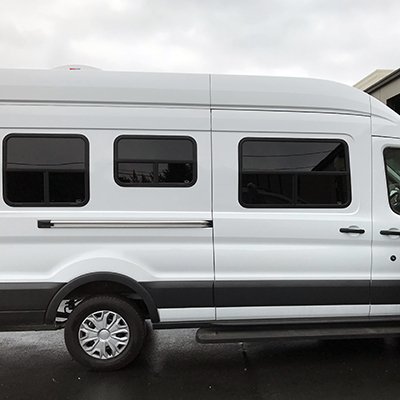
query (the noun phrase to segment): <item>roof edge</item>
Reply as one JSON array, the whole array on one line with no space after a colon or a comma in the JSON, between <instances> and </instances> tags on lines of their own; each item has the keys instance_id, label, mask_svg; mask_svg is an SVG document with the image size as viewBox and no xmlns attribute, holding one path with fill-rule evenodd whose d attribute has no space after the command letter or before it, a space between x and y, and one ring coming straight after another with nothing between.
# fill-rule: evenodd
<instances>
[{"instance_id":1,"label":"roof edge","mask_svg":"<svg viewBox=\"0 0 400 400\"><path fill-rule=\"evenodd\" d=\"M395 70L391 73L372 85L364 90L366 93L370 94L379 89L383 86L389 83L400 76L400 68L396 70Z\"/></svg>"}]
</instances>

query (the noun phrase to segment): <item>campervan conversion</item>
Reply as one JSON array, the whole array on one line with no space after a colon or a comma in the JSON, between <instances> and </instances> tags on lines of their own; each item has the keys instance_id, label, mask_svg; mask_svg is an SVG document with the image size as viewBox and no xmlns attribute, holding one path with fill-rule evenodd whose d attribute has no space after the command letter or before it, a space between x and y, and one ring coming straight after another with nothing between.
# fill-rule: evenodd
<instances>
[{"instance_id":1,"label":"campervan conversion","mask_svg":"<svg viewBox=\"0 0 400 400\"><path fill-rule=\"evenodd\" d=\"M74 358L89 368L107 370L120 368L133 361L140 351L148 328L198 328L197 339L201 343L232 342L300 337L319 338L400 335L400 117L378 101L359 90L333 82L311 79L244 76L107 72L79 67L51 70L0 70L0 130L2 150L2 193L0 203L0 330L32 330L65 328L66 346Z\"/></svg>"}]
</instances>

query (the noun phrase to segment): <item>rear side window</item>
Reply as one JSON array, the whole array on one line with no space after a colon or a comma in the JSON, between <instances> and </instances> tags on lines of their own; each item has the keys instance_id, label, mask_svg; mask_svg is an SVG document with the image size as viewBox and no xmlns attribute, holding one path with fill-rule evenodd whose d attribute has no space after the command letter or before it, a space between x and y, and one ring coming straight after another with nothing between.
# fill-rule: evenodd
<instances>
[{"instance_id":1,"label":"rear side window","mask_svg":"<svg viewBox=\"0 0 400 400\"><path fill-rule=\"evenodd\" d=\"M89 196L89 177L88 142L86 138L80 135L26 135L12 134L5 138L3 144L3 198L8 205L15 206L49 207L54 206L82 206L88 202Z\"/></svg>"},{"instance_id":2,"label":"rear side window","mask_svg":"<svg viewBox=\"0 0 400 400\"><path fill-rule=\"evenodd\" d=\"M115 180L120 186L167 187L191 186L195 183L197 175L196 154L196 144L193 138L177 136L119 136L115 142L115 149L114 172Z\"/></svg>"},{"instance_id":3,"label":"rear side window","mask_svg":"<svg viewBox=\"0 0 400 400\"><path fill-rule=\"evenodd\" d=\"M347 143L338 140L256 139L243 139L239 145L239 201L242 206L259 208L280 207L295 208L318 207L332 208L345 207L349 205L351 197L349 160Z\"/></svg>"},{"instance_id":4,"label":"rear side window","mask_svg":"<svg viewBox=\"0 0 400 400\"><path fill-rule=\"evenodd\" d=\"M386 148L384 151L384 155L386 174L387 186L389 202L390 206L395 213L400 214L400 148Z\"/></svg>"}]
</instances>

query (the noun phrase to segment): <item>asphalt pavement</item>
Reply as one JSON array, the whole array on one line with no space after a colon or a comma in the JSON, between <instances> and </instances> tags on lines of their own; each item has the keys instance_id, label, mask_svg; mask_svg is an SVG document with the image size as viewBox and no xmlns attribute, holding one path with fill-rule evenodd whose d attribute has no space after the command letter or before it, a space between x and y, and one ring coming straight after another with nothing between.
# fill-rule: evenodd
<instances>
[{"instance_id":1,"label":"asphalt pavement","mask_svg":"<svg viewBox=\"0 0 400 400\"><path fill-rule=\"evenodd\" d=\"M36 332L0 333L0 399L41 399L107 400L144 399L162 400L169 399L230 399L305 399L309 400L348 399L396 399L400 397L400 339L318 341L277 341L266 343L202 345L195 342L195 330L173 330L169 331L155 331L150 334L141 355L129 368L115 372L103 373L88 371L72 360L64 346L62 331Z\"/></svg>"}]
</instances>

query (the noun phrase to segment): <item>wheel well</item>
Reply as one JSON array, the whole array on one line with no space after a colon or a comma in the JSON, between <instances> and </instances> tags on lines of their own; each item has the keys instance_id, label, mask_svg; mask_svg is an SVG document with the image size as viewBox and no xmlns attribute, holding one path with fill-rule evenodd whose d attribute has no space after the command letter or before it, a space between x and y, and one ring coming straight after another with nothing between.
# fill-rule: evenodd
<instances>
[{"instance_id":1,"label":"wheel well","mask_svg":"<svg viewBox=\"0 0 400 400\"><path fill-rule=\"evenodd\" d=\"M152 322L159 322L159 317L157 308L152 298L145 288L133 279L120 274L108 272L90 273L77 278L64 285L55 295L50 302L46 313L45 320L45 324L54 324L56 320L57 315L60 315L60 308L64 309L64 320L79 302L93 296L105 294L109 295L112 294L124 297L137 304L144 318L150 318Z\"/></svg>"},{"instance_id":2,"label":"wheel well","mask_svg":"<svg viewBox=\"0 0 400 400\"><path fill-rule=\"evenodd\" d=\"M147 319L150 317L148 308L142 298L134 291L129 287L123 284L117 282L107 281L98 281L85 284L73 290L62 301L75 300L83 300L96 295L103 295L105 294L110 295L112 294L127 298L132 301L133 301L138 305L143 317Z\"/></svg>"}]
</instances>

